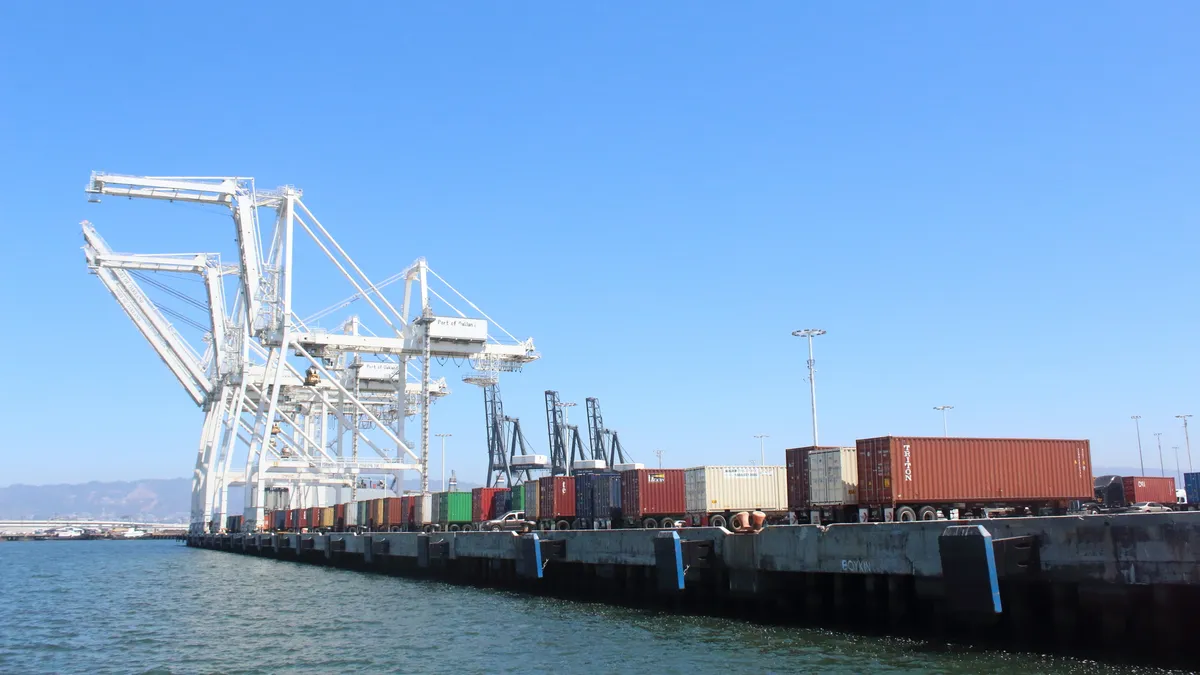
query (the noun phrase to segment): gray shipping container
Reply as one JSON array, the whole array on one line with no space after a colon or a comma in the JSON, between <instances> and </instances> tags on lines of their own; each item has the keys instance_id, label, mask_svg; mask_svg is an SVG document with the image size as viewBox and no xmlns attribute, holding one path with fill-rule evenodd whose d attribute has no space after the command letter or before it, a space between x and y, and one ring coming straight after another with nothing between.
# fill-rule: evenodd
<instances>
[{"instance_id":1,"label":"gray shipping container","mask_svg":"<svg viewBox=\"0 0 1200 675\"><path fill-rule=\"evenodd\" d=\"M857 493L858 475L856 448L848 448L818 449L810 451L808 456L809 468L809 490L810 504L814 506L831 506L854 505L858 503Z\"/></svg>"}]
</instances>

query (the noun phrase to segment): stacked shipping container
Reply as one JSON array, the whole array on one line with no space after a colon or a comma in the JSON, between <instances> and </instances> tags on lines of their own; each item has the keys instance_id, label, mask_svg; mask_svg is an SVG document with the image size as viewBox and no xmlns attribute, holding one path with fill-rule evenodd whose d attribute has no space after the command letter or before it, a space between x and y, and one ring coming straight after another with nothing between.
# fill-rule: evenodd
<instances>
[{"instance_id":1,"label":"stacked shipping container","mask_svg":"<svg viewBox=\"0 0 1200 675\"><path fill-rule=\"evenodd\" d=\"M1184 473L1184 487L1186 495L1186 500L1189 505L1195 505L1200 504L1200 472Z\"/></svg>"}]
</instances>

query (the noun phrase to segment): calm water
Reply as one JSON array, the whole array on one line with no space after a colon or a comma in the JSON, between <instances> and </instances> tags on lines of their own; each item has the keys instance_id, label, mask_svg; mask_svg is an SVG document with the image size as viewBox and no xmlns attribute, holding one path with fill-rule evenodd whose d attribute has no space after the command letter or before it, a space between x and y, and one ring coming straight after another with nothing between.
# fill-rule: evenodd
<instances>
[{"instance_id":1,"label":"calm water","mask_svg":"<svg viewBox=\"0 0 1200 675\"><path fill-rule=\"evenodd\" d=\"M919 643L789 628L762 627L728 620L680 616L480 590L191 549L169 541L119 542L0 542L0 673L504 673L744 673L1131 673L1132 669L1058 658L949 650Z\"/></svg>"}]
</instances>

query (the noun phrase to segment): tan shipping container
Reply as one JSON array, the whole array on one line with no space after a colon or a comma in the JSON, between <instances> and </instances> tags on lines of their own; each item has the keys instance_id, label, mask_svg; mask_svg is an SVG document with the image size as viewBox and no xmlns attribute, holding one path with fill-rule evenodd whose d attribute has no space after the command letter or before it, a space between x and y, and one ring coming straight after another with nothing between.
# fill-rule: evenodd
<instances>
[{"instance_id":1,"label":"tan shipping container","mask_svg":"<svg viewBox=\"0 0 1200 675\"><path fill-rule=\"evenodd\" d=\"M830 506L853 505L858 503L857 489L858 479L858 472L856 448L813 449L808 453L809 471L809 492L811 506Z\"/></svg>"},{"instance_id":2,"label":"tan shipping container","mask_svg":"<svg viewBox=\"0 0 1200 675\"><path fill-rule=\"evenodd\" d=\"M787 511L787 501L786 470L784 466L704 466L685 469L685 505L688 513L711 513L750 510L775 511Z\"/></svg>"}]
</instances>

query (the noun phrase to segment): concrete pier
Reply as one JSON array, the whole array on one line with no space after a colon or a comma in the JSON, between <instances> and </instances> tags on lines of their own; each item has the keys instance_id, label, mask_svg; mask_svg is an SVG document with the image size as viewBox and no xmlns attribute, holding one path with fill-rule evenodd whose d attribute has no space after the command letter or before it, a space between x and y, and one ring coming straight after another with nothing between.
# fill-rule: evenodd
<instances>
[{"instance_id":1,"label":"concrete pier","mask_svg":"<svg viewBox=\"0 0 1200 675\"><path fill-rule=\"evenodd\" d=\"M999 648L1062 653L1099 659L1188 668L1200 667L1200 659L1184 639L1200 628L1200 513L1163 513L971 521L781 526L746 536L715 527L662 530L563 531L524 534L496 532L190 535L188 546L327 565L624 604L659 606L681 611L738 616L756 620L948 640Z\"/></svg>"}]
</instances>

